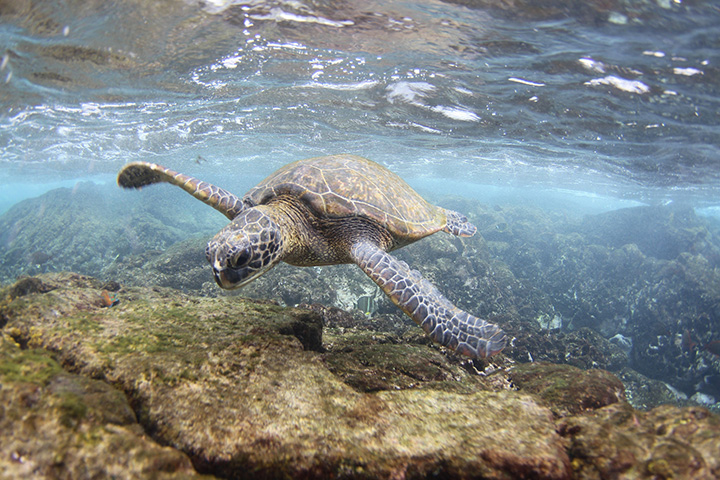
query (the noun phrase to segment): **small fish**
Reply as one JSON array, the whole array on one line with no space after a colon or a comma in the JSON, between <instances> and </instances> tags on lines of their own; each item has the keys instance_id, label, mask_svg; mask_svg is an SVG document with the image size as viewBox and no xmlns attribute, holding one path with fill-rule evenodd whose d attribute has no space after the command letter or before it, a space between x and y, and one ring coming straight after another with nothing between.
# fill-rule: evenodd
<instances>
[{"instance_id":1,"label":"small fish","mask_svg":"<svg viewBox=\"0 0 720 480\"><path fill-rule=\"evenodd\" d=\"M371 295L364 295L358 298L356 302L356 308L361 311L367 316L370 317L377 313L378 309L378 305L376 300L377 290Z\"/></svg>"},{"instance_id":2,"label":"small fish","mask_svg":"<svg viewBox=\"0 0 720 480\"><path fill-rule=\"evenodd\" d=\"M697 343L693 340L689 330L685 329L682 335L681 346L683 352L690 352L694 350L697 345Z\"/></svg>"},{"instance_id":3,"label":"small fish","mask_svg":"<svg viewBox=\"0 0 720 480\"><path fill-rule=\"evenodd\" d=\"M36 251L31 254L29 259L31 264L39 266L49 261L54 257L42 251Z\"/></svg>"},{"instance_id":4,"label":"small fish","mask_svg":"<svg viewBox=\"0 0 720 480\"><path fill-rule=\"evenodd\" d=\"M101 297L102 307L106 307L109 308L117 305L120 301L116 293L111 293L106 290L102 290Z\"/></svg>"}]
</instances>

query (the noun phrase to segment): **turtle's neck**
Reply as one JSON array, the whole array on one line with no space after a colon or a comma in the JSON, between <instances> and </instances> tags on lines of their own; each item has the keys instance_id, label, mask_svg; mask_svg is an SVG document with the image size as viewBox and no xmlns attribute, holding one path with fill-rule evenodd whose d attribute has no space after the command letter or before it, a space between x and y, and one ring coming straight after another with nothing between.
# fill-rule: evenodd
<instances>
[{"instance_id":1,"label":"turtle's neck","mask_svg":"<svg viewBox=\"0 0 720 480\"><path fill-rule=\"evenodd\" d=\"M283 249L282 260L293 265L325 265L338 262L337 253L330 242L322 233L323 228L322 222L294 197L278 196L267 204L254 207L271 217L281 230L283 241Z\"/></svg>"},{"instance_id":2,"label":"turtle's neck","mask_svg":"<svg viewBox=\"0 0 720 480\"><path fill-rule=\"evenodd\" d=\"M259 205L255 207L271 218L280 228L283 240L282 261L297 266L315 266L348 263L354 262L350 254L351 245L360 237L387 249L392 245L392 238L387 232L372 222L360 217L336 218L324 218L316 216L301 202L296 197L278 196L266 205Z\"/></svg>"}]
</instances>

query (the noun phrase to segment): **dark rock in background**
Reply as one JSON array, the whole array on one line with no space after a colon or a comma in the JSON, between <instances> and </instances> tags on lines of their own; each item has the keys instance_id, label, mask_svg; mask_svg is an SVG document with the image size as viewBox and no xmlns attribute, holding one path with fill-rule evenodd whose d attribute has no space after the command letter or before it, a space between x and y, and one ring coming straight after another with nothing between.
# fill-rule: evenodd
<instances>
[{"instance_id":1,"label":"dark rock in background","mask_svg":"<svg viewBox=\"0 0 720 480\"><path fill-rule=\"evenodd\" d=\"M487 241L488 249L505 262L530 294L526 297L536 309L526 311L551 325L553 319L561 332L579 332L584 326L597 331L606 339L617 337L616 345L627 343L628 366L647 376L667 382L690 396L699 391L720 398L720 356L713 352L714 343L720 336L720 244L717 235L717 222L699 217L686 208L669 205L662 207L639 207L591 216L578 220L526 207L476 207L469 215ZM622 362L613 361L604 368L621 368ZM553 352L549 345L545 352Z\"/></svg>"},{"instance_id":2,"label":"dark rock in background","mask_svg":"<svg viewBox=\"0 0 720 480\"><path fill-rule=\"evenodd\" d=\"M626 400L635 408L641 410L648 410L657 406L667 404L682 406L691 406L696 404L689 400L687 395L671 387L667 384L661 381L651 379L629 368L624 368L616 373L618 377L623 383L625 390Z\"/></svg>"},{"instance_id":3,"label":"dark rock in background","mask_svg":"<svg viewBox=\"0 0 720 480\"><path fill-rule=\"evenodd\" d=\"M0 217L0 282L14 281L17 276L64 270L99 276L116 262L123 261L128 257L154 251L163 251L179 241L201 233L211 234L224 225L224 217L195 201L191 202L169 189L160 189L129 193L121 191L115 186L105 186L79 182L75 188L62 188L50 191L39 197L19 202Z\"/></svg>"},{"instance_id":4,"label":"dark rock in background","mask_svg":"<svg viewBox=\"0 0 720 480\"><path fill-rule=\"evenodd\" d=\"M720 252L708 229L699 219L691 207L668 205L660 206L626 208L586 217L582 223L581 230L587 242L614 248L618 248L632 244L637 246L644 255L661 260L674 260L683 252L703 255L717 265L720 260Z\"/></svg>"}]
</instances>

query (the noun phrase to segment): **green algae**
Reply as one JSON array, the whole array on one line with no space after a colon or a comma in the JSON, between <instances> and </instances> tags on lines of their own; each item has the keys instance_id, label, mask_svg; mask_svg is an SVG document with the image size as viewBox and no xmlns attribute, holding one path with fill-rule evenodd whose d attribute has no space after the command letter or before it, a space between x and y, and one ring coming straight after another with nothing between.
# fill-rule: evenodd
<instances>
[{"instance_id":1,"label":"green algae","mask_svg":"<svg viewBox=\"0 0 720 480\"><path fill-rule=\"evenodd\" d=\"M237 318L215 315L211 323L201 315L188 313L187 307L179 306L169 306L159 309L143 301L134 301L124 311L116 307L115 315L107 319L96 313L87 313L64 318L67 326L57 328L63 332L93 332L102 334L89 341L99 352L117 355L125 355L131 353L161 354L183 350L190 352L195 349L187 349L188 345L209 341L218 346L225 346L231 342L250 343L255 342L259 335L247 334L238 334L240 323Z\"/></svg>"},{"instance_id":2,"label":"green algae","mask_svg":"<svg viewBox=\"0 0 720 480\"><path fill-rule=\"evenodd\" d=\"M569 365L561 365L540 362L516 365L509 374L511 380L521 391L535 394L551 409L556 417L561 417L599 408L610 404L625 401L623 384L619 379L609 372L597 369L589 370L582 370Z\"/></svg>"},{"instance_id":3,"label":"green algae","mask_svg":"<svg viewBox=\"0 0 720 480\"><path fill-rule=\"evenodd\" d=\"M601 408L589 414L566 417L558 426L559 433L569 440L568 447L575 457L572 462L574 478L595 478L682 479L713 479L720 470L720 456L718 456L720 428L720 418L699 407L681 408L670 406L662 406L647 412L640 412L621 402Z\"/></svg>"},{"instance_id":4,"label":"green algae","mask_svg":"<svg viewBox=\"0 0 720 480\"><path fill-rule=\"evenodd\" d=\"M39 385L45 385L55 376L63 371L59 364L55 361L47 351L40 349L34 349L20 350L13 342L6 339L0 339L0 355L4 359L0 364L0 383L15 382L31 383Z\"/></svg>"},{"instance_id":5,"label":"green algae","mask_svg":"<svg viewBox=\"0 0 720 480\"><path fill-rule=\"evenodd\" d=\"M194 471L187 457L181 452L154 444L142 431L124 394L103 382L65 372L49 352L38 349L23 349L6 335L1 335L0 340L0 428L2 435L0 446L0 478L72 478L76 479L109 478L121 470L127 477L164 479L201 478ZM32 468L32 474L27 470L29 461Z\"/></svg>"},{"instance_id":6,"label":"green algae","mask_svg":"<svg viewBox=\"0 0 720 480\"><path fill-rule=\"evenodd\" d=\"M59 419L62 425L69 428L77 425L81 420L85 419L88 413L88 407L81 396L74 393L66 392L59 396L59 401L57 408L60 413Z\"/></svg>"},{"instance_id":7,"label":"green algae","mask_svg":"<svg viewBox=\"0 0 720 480\"><path fill-rule=\"evenodd\" d=\"M316 313L300 309L284 309L278 306L235 299L206 299L199 301L166 289L151 290L148 295L136 290L119 292L124 301L115 308L98 308L98 291L92 288L69 291L60 287L46 294L31 295L10 301L5 310L8 319L25 318L26 322L14 320L9 330L17 341L33 347L59 349L74 357L67 362L75 369L100 378L114 379L116 374L107 370L110 365L122 366L166 386L174 387L182 383L197 382L207 378L215 370L234 375L251 375L262 361L260 352L266 349L281 348L294 336L299 342L295 348L322 349L321 339L322 319ZM208 371L208 357L214 362Z\"/></svg>"},{"instance_id":8,"label":"green algae","mask_svg":"<svg viewBox=\"0 0 720 480\"><path fill-rule=\"evenodd\" d=\"M327 367L345 383L359 392L372 392L386 390L395 390L411 388L428 388L450 392L469 393L482 390L481 385L459 367L450 363L447 358L437 352L424 346L387 343L374 343L371 335L362 336L355 334L349 342L338 341L334 346L334 350L323 355L323 359Z\"/></svg>"}]
</instances>

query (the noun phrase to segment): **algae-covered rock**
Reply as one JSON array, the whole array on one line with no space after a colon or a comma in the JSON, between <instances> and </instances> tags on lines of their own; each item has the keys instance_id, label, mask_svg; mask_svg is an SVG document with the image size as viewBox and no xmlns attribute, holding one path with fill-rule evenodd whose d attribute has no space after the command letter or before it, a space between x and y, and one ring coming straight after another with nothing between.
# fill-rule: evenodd
<instances>
[{"instance_id":1,"label":"algae-covered rock","mask_svg":"<svg viewBox=\"0 0 720 480\"><path fill-rule=\"evenodd\" d=\"M4 301L0 313L6 320L5 331L22 345L54 351L59 362L76 373L109 382L126 392L144 430L160 443L186 452L197 469L230 478L328 477L361 478L421 478L438 475L448 478L506 478L511 477L568 478L569 461L549 411L529 396L518 393L446 388L445 384L467 372L441 363L424 367L426 387L361 394L328 369L314 342L302 340L321 328L321 315L308 310L282 308L277 305L235 298L199 298L160 288L119 290L120 304L104 309L95 301L100 294L97 281L77 275L46 275L39 279L44 285L56 287L44 293L38 291ZM435 350L417 344L416 360L404 362L420 369L423 358L438 359ZM388 345L387 355L408 356L407 345Z\"/></svg>"},{"instance_id":2,"label":"algae-covered rock","mask_svg":"<svg viewBox=\"0 0 720 480\"><path fill-rule=\"evenodd\" d=\"M635 409L642 410L648 410L666 404L678 406L691 406L695 404L689 400L687 395L669 386L663 382L649 378L641 374L630 368L626 367L617 373L625 387L626 399Z\"/></svg>"},{"instance_id":3,"label":"algae-covered rock","mask_svg":"<svg viewBox=\"0 0 720 480\"><path fill-rule=\"evenodd\" d=\"M428 388L463 393L471 393L489 389L475 376L470 376L455 362L450 361L448 356L435 349L428 348L425 344L407 344L407 338L401 338L392 334L360 329L345 330L341 332L330 330L325 336L329 344L323 359L329 370L339 377L345 383L360 392L367 392L416 388Z\"/></svg>"},{"instance_id":4,"label":"algae-covered rock","mask_svg":"<svg viewBox=\"0 0 720 480\"><path fill-rule=\"evenodd\" d=\"M618 346L611 343L596 332L588 328L581 328L577 330L568 332L558 331L547 332L538 327L536 323L513 324L516 337L515 346L511 349L514 357L523 360L538 361L556 363L564 363L585 369L600 368L614 371L627 364L628 357Z\"/></svg>"},{"instance_id":5,"label":"algae-covered rock","mask_svg":"<svg viewBox=\"0 0 720 480\"><path fill-rule=\"evenodd\" d=\"M595 409L625 400L624 388L622 382L612 374L603 370L581 370L573 366L542 363L532 363L519 365L513 368L509 375L512 382L523 392L531 392L538 395L557 417L562 417Z\"/></svg>"},{"instance_id":6,"label":"algae-covered rock","mask_svg":"<svg viewBox=\"0 0 720 480\"><path fill-rule=\"evenodd\" d=\"M47 351L33 349L23 350L5 335L0 335L0 432L0 479L32 478L37 479L82 479L109 478L120 475L124 478L186 479L199 478L186 455L174 449L161 446L148 439L136 421L135 415L123 393L104 382L66 373Z\"/></svg>"},{"instance_id":7,"label":"algae-covered rock","mask_svg":"<svg viewBox=\"0 0 720 480\"><path fill-rule=\"evenodd\" d=\"M662 406L647 412L635 411L628 403L613 404L584 415L565 418L559 425L559 432L569 440L569 450L572 457L573 478L586 479L626 478L631 479L686 479L709 480L720 477L720 418L702 407L688 407Z\"/></svg>"},{"instance_id":8,"label":"algae-covered rock","mask_svg":"<svg viewBox=\"0 0 720 480\"><path fill-rule=\"evenodd\" d=\"M45 358L38 367L22 370L3 360L3 374L16 383L21 375L34 385L22 398L50 398L39 403L8 401L21 410L0 420L11 422L2 431L23 431L17 419L54 414L54 423L78 433L95 421L112 434L145 434L169 448L140 444L148 460L138 461L132 468L142 469L155 464L163 475L186 475L188 463L177 450L189 457L196 471L232 478L551 478L671 478L707 478L718 473L719 418L704 409L657 409L647 413L634 410L623 400L622 385L612 374L598 370L585 371L568 365L527 364L481 376L471 374L472 369L437 348L393 333L334 326L322 343L322 324L342 315L327 307L283 308L273 303L237 298L202 298L163 288L124 288L112 285L121 302L105 309L99 298L102 282L78 274L48 274L7 287L0 295L0 316L14 353ZM107 452L76 450L77 462L92 465ZM110 467L135 455L120 448ZM48 457L37 455L39 468L53 468ZM66 442L60 429L53 442ZM57 444L40 445L51 452ZM11 450L7 461L18 462Z\"/></svg>"},{"instance_id":9,"label":"algae-covered rock","mask_svg":"<svg viewBox=\"0 0 720 480\"><path fill-rule=\"evenodd\" d=\"M526 295L519 298L530 306L518 305L517 312L526 323L537 322L546 332L526 325L506 330L517 337L514 348L505 352L520 360L528 359L567 363L586 368L596 367L617 370L629 364L642 375L669 383L691 397L697 391L720 398L720 362L712 350L720 336L718 305L720 301L720 242L710 220L696 216L692 209L672 205L630 208L574 219L526 207L468 207L469 218L477 224L479 232L486 238L488 249L505 262L513 273L525 286ZM620 352L604 340L618 335L627 340L627 352ZM590 328L598 333L594 338L587 334Z\"/></svg>"},{"instance_id":10,"label":"algae-covered rock","mask_svg":"<svg viewBox=\"0 0 720 480\"><path fill-rule=\"evenodd\" d=\"M108 278L112 278L124 284L135 286L158 286L171 287L185 291L201 291L206 283L211 283L214 288L215 284L204 252L207 241L211 236L205 235L177 242L163 251L149 250L126 256L111 264L103 271L103 275Z\"/></svg>"}]
</instances>

